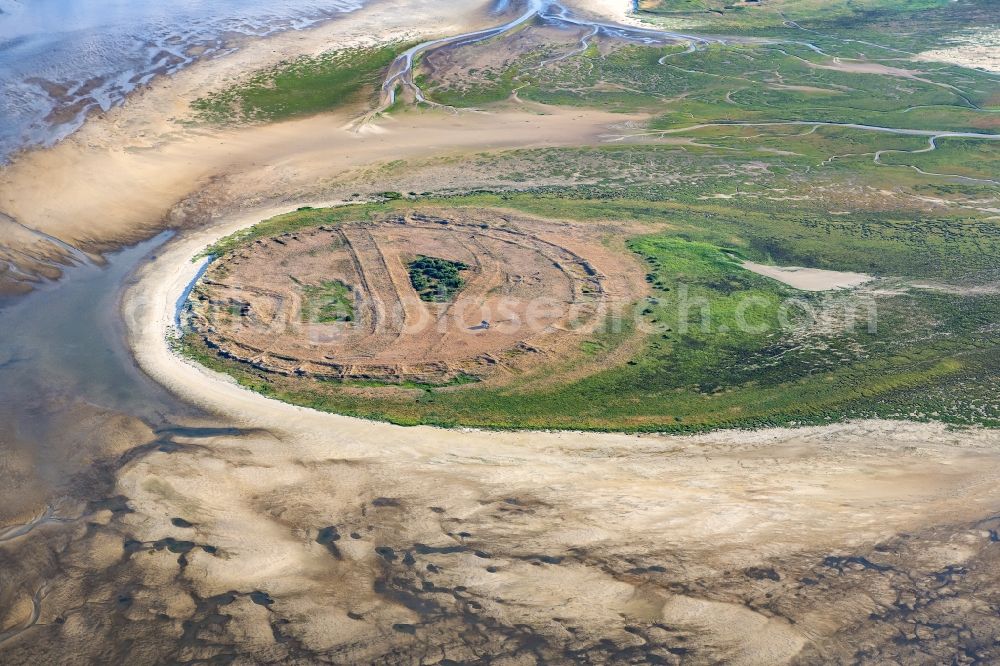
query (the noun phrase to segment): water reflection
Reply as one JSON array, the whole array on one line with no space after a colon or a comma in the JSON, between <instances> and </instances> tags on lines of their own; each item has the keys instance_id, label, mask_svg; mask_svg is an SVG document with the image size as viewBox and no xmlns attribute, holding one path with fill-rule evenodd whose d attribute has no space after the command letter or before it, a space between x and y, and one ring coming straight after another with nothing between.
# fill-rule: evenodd
<instances>
[{"instance_id":1,"label":"water reflection","mask_svg":"<svg viewBox=\"0 0 1000 666\"><path fill-rule=\"evenodd\" d=\"M109 108L158 73L171 73L201 57L233 49L239 37L266 35L285 30L305 28L343 12L360 8L362 0L285 0L279 3L256 0L163 0L157 2L126 0L0 0L0 163L23 145L48 144L77 129L89 111Z\"/></svg>"},{"instance_id":2,"label":"water reflection","mask_svg":"<svg viewBox=\"0 0 1000 666\"><path fill-rule=\"evenodd\" d=\"M153 437L152 430L173 427L175 418L194 417L194 412L136 369L127 348L117 310L123 282L139 261L168 239L166 233L110 256L105 265L84 264L67 270L64 278L0 309L0 476L4 481L0 490L0 525L34 512L73 490L72 485L85 482L91 467Z\"/></svg>"}]
</instances>

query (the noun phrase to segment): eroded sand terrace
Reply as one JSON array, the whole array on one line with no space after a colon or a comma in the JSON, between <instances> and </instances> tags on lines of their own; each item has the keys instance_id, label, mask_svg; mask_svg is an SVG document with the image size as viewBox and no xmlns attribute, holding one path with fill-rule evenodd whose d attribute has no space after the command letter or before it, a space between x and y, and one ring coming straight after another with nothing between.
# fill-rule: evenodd
<instances>
[{"instance_id":1,"label":"eroded sand terrace","mask_svg":"<svg viewBox=\"0 0 1000 666\"><path fill-rule=\"evenodd\" d=\"M490 378L571 353L580 345L575 336L587 334L621 307L638 299L641 293L633 259L602 244L607 227L542 221L494 211L452 211L387 216L372 222L325 225L255 240L217 260L200 280L190 299L190 324L208 346L224 356L270 372L327 379L366 379L444 381L463 375ZM407 265L422 255L461 263L464 285L454 296L439 302L422 300L412 284ZM319 321L309 315L309 290L332 282L342 286L350 313L334 321Z\"/></svg>"}]
</instances>

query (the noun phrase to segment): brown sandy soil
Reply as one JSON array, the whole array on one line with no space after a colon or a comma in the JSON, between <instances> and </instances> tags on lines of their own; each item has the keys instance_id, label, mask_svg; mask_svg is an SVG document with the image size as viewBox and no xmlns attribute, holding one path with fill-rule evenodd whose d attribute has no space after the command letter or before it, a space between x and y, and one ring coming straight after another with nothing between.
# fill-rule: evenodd
<instances>
[{"instance_id":1,"label":"brown sandy soil","mask_svg":"<svg viewBox=\"0 0 1000 666\"><path fill-rule=\"evenodd\" d=\"M918 71L888 66L880 63L834 57L829 64L809 63L809 67L853 73L866 73L920 80L917 75L923 73Z\"/></svg>"},{"instance_id":2,"label":"brown sandy soil","mask_svg":"<svg viewBox=\"0 0 1000 666\"><path fill-rule=\"evenodd\" d=\"M625 235L626 229L609 225L547 222L496 211L463 209L423 210L405 215L391 215L380 221L317 228L257 241L215 262L192 294L192 325L212 349L267 371L320 378L402 380L441 383L467 374L481 378L504 376L579 353L579 335L586 335L645 293L641 267L622 248L613 253L604 245L609 237ZM410 283L406 265L420 255L463 263L465 285L449 303L423 302ZM315 322L303 316L306 289L334 279L347 287L353 304L352 321Z\"/></svg>"},{"instance_id":3,"label":"brown sandy soil","mask_svg":"<svg viewBox=\"0 0 1000 666\"><path fill-rule=\"evenodd\" d=\"M802 85L790 85L778 83L770 83L767 87L778 90L787 90L799 92L820 94L825 95L834 95L843 94L843 91L838 90L831 88L827 88Z\"/></svg>"},{"instance_id":4,"label":"brown sandy soil","mask_svg":"<svg viewBox=\"0 0 1000 666\"><path fill-rule=\"evenodd\" d=\"M829 64L821 64L810 61L804 61L812 68L863 74L871 74L909 79L951 90L959 90L952 85L935 81L919 76L923 71L888 66L880 63L834 57Z\"/></svg>"},{"instance_id":5,"label":"brown sandy soil","mask_svg":"<svg viewBox=\"0 0 1000 666\"><path fill-rule=\"evenodd\" d=\"M505 36L482 43L444 49L428 54L420 63L420 74L437 84L444 84L456 92L483 86L488 86L520 57L530 53L543 53L551 60L576 50L583 35L588 33L589 29L581 28L577 30L546 26L530 26Z\"/></svg>"}]
</instances>

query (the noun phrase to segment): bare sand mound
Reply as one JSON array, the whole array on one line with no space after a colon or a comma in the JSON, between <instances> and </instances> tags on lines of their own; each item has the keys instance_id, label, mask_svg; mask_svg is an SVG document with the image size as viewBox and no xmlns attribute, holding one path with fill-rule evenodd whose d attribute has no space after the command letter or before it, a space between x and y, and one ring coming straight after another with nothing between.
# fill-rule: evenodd
<instances>
[{"instance_id":1,"label":"bare sand mound","mask_svg":"<svg viewBox=\"0 0 1000 666\"><path fill-rule=\"evenodd\" d=\"M418 212L390 215L381 221L312 228L254 241L215 261L192 292L190 325L207 345L222 355L270 372L324 379L358 379L395 381L442 382L471 375L482 379L578 352L580 334L586 335L623 306L638 300L643 292L634 259L609 249L604 242L611 231L603 225L544 222L493 211L453 209L436 213ZM440 301L416 291L407 267L422 256L461 265L462 288ZM329 311L325 319L315 314L325 306Z\"/></svg>"},{"instance_id":2,"label":"bare sand mound","mask_svg":"<svg viewBox=\"0 0 1000 666\"><path fill-rule=\"evenodd\" d=\"M754 262L744 261L741 266L753 272L779 281L795 288L807 291L821 291L854 287L874 279L873 277L866 274L799 267L785 267L760 264Z\"/></svg>"},{"instance_id":3,"label":"bare sand mound","mask_svg":"<svg viewBox=\"0 0 1000 666\"><path fill-rule=\"evenodd\" d=\"M993 72L1000 73L1000 29L994 28L971 29L952 38L953 45L923 52L917 55L916 59L922 61L943 62Z\"/></svg>"}]
</instances>

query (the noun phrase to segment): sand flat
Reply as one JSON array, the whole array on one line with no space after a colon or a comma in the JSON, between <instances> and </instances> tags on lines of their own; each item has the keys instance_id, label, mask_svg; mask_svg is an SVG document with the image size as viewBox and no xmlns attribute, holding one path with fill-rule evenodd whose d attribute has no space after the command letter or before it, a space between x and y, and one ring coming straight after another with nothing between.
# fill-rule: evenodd
<instances>
[{"instance_id":1,"label":"sand flat","mask_svg":"<svg viewBox=\"0 0 1000 666\"><path fill-rule=\"evenodd\" d=\"M823 291L855 287L873 280L873 276L860 273L836 271L799 267L785 267L761 264L744 260L741 266L760 275L774 279L800 290L809 291Z\"/></svg>"},{"instance_id":2,"label":"sand flat","mask_svg":"<svg viewBox=\"0 0 1000 666\"><path fill-rule=\"evenodd\" d=\"M953 45L918 53L915 59L921 61L941 62L993 72L1000 73L1000 29L992 28L982 28L967 31L955 36L953 40Z\"/></svg>"}]
</instances>

